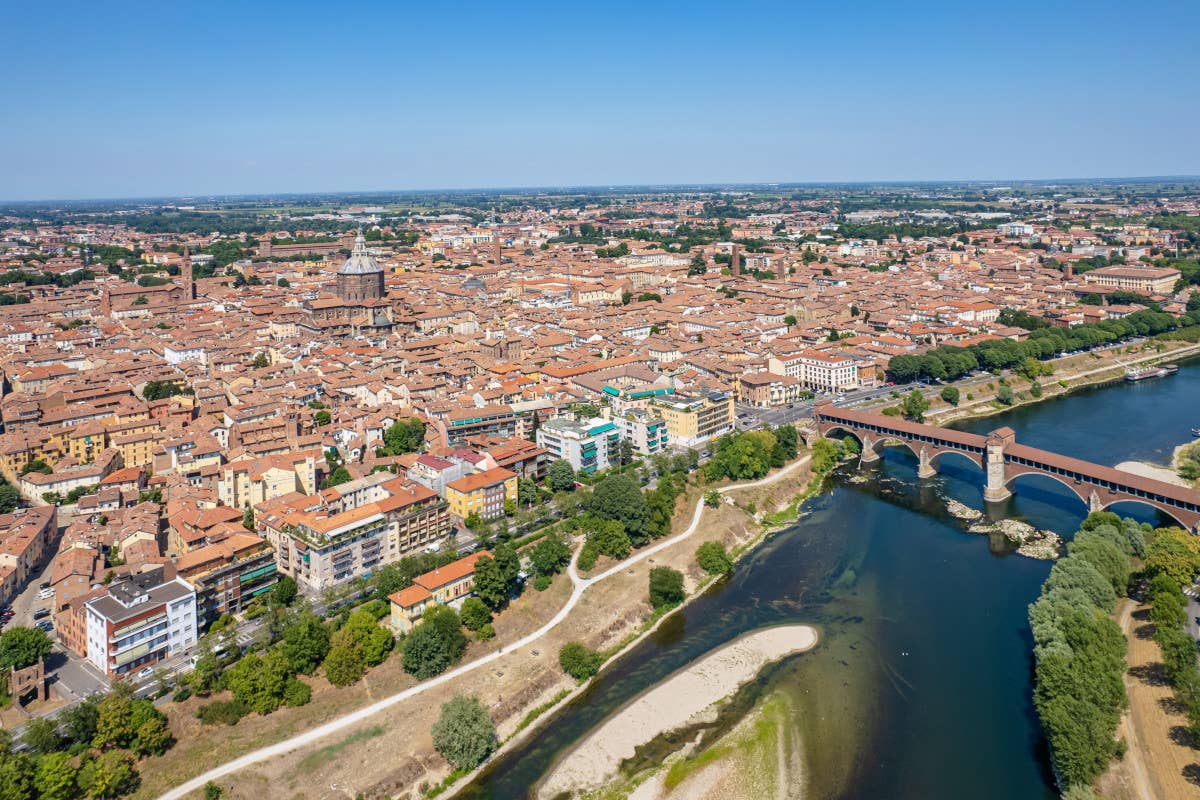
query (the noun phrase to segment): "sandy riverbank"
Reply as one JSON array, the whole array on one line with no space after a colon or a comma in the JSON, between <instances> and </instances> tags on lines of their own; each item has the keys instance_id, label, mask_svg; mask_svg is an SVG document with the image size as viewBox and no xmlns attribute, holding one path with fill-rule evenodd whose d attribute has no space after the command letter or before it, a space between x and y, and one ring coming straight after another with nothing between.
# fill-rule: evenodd
<instances>
[{"instance_id":1,"label":"sandy riverbank","mask_svg":"<svg viewBox=\"0 0 1200 800\"><path fill-rule=\"evenodd\" d=\"M811 649L818 641L817 629L806 625L786 625L763 629L746 635L707 656L662 682L632 702L602 725L559 763L539 789L539 798L553 798L565 792L589 791L600 786L617 773L621 762L635 755L636 748L659 735L683 726L708 711L713 704L733 694L741 685L754 678L763 667L786 656Z\"/></svg>"},{"instance_id":2,"label":"sandy riverbank","mask_svg":"<svg viewBox=\"0 0 1200 800\"><path fill-rule=\"evenodd\" d=\"M1174 470L1165 466L1136 461L1126 461L1116 465L1116 469L1143 477L1190 488L1190 484L1179 476Z\"/></svg>"}]
</instances>

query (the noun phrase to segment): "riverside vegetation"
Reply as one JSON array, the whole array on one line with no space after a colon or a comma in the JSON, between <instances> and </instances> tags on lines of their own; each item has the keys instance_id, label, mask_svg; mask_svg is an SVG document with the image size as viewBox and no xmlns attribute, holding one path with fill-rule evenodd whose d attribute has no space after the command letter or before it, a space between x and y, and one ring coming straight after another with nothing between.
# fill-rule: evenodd
<instances>
[{"instance_id":1,"label":"riverside vegetation","mask_svg":"<svg viewBox=\"0 0 1200 800\"><path fill-rule=\"evenodd\" d=\"M1035 671L1034 704L1049 742L1053 769L1062 789L1070 796L1087 797L1092 783L1106 770L1111 760L1124 755L1125 743L1114 735L1128 701L1123 680L1126 667L1126 639L1112 616L1118 597L1126 595L1130 587L1147 583L1166 672L1181 702L1188 708L1192 731L1200 734L1200 674L1196 666L1196 645L1185 629L1181 585L1190 585L1200 568L1200 543L1180 528L1155 528L1106 512L1094 512L1085 519L1068 548L1068 555L1055 564L1043 585L1041 597L1028 608L1034 643Z\"/></svg>"}]
</instances>

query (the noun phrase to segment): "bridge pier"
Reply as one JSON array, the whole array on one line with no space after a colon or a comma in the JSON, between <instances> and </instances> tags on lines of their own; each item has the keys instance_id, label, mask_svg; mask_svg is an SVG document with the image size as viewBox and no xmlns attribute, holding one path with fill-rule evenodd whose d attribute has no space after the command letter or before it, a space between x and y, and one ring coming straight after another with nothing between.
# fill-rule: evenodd
<instances>
[{"instance_id":1,"label":"bridge pier","mask_svg":"<svg viewBox=\"0 0 1200 800\"><path fill-rule=\"evenodd\" d=\"M1088 497L1088 504L1089 514L1103 510L1103 504L1095 490L1093 490Z\"/></svg>"},{"instance_id":2,"label":"bridge pier","mask_svg":"<svg viewBox=\"0 0 1200 800\"><path fill-rule=\"evenodd\" d=\"M917 475L921 479L926 479L934 477L938 471L932 466L931 459L926 448L922 447L919 453L919 463Z\"/></svg>"},{"instance_id":3,"label":"bridge pier","mask_svg":"<svg viewBox=\"0 0 1200 800\"><path fill-rule=\"evenodd\" d=\"M986 479L984 498L986 502L1000 502L1010 498L1011 492L1007 486L1004 451L1006 446L1015 438L1010 430L1006 428L992 433L987 437L984 465Z\"/></svg>"},{"instance_id":4,"label":"bridge pier","mask_svg":"<svg viewBox=\"0 0 1200 800\"><path fill-rule=\"evenodd\" d=\"M879 460L881 456L878 451L877 446L877 442L871 439L869 435L864 434L862 437L862 451L860 455L860 464L872 463Z\"/></svg>"}]
</instances>

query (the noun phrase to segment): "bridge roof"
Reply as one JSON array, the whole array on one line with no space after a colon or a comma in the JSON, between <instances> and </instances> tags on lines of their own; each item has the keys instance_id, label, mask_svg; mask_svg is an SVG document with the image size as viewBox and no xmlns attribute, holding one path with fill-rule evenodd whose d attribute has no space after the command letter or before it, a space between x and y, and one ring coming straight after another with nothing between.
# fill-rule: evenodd
<instances>
[{"instance_id":1,"label":"bridge roof","mask_svg":"<svg viewBox=\"0 0 1200 800\"><path fill-rule=\"evenodd\" d=\"M1005 448L1006 456L1019 458L1063 470L1083 474L1100 481L1105 481L1124 487L1200 505L1200 492L1168 482L1156 480L1095 463L1016 443L1012 443Z\"/></svg>"},{"instance_id":2,"label":"bridge roof","mask_svg":"<svg viewBox=\"0 0 1200 800\"><path fill-rule=\"evenodd\" d=\"M818 411L819 415L831 421L838 421L853 425L872 425L912 436L935 438L955 444L977 448L986 446L987 437L981 435L913 422L872 412L828 406L822 406Z\"/></svg>"}]
</instances>

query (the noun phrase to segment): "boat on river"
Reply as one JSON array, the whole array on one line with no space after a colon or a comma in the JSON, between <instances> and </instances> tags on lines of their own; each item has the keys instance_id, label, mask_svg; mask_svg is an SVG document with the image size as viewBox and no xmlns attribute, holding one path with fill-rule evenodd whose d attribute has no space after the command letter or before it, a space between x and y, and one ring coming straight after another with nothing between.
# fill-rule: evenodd
<instances>
[{"instance_id":1,"label":"boat on river","mask_svg":"<svg viewBox=\"0 0 1200 800\"><path fill-rule=\"evenodd\" d=\"M1125 373L1125 380L1129 382L1136 382L1149 379L1165 377L1178 370L1177 366L1173 371L1169 370L1165 367L1153 366L1134 369L1127 369Z\"/></svg>"}]
</instances>

